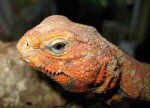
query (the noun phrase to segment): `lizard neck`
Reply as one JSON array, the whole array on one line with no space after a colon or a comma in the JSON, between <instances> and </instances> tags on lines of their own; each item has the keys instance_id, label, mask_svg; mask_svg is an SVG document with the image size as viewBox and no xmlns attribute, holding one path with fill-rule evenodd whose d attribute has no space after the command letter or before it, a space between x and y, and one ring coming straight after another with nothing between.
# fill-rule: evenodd
<instances>
[{"instance_id":1,"label":"lizard neck","mask_svg":"<svg viewBox=\"0 0 150 108\"><path fill-rule=\"evenodd\" d=\"M115 87L116 87L119 82L119 86L121 90L122 89L129 98L135 99L137 98L146 100L150 100L150 79L150 65L142 63L129 56L125 53L115 46L108 42L108 44L107 42L108 47L102 50L105 50L106 57L104 58L112 58L107 60L102 60L100 61L105 61L105 63L100 63L103 64L97 78L96 83L97 83L103 80L103 82L96 90L97 93L104 93L108 91L110 88L110 90ZM105 79L101 78L104 77L105 77Z\"/></svg>"},{"instance_id":2,"label":"lizard neck","mask_svg":"<svg viewBox=\"0 0 150 108\"><path fill-rule=\"evenodd\" d=\"M121 65L121 71L122 69L121 75L120 86L123 90L125 92L133 99L139 98L140 99L149 100L150 98L150 88L149 90L150 86L150 65L142 63L134 59L127 55L128 54L123 53L123 59Z\"/></svg>"}]
</instances>

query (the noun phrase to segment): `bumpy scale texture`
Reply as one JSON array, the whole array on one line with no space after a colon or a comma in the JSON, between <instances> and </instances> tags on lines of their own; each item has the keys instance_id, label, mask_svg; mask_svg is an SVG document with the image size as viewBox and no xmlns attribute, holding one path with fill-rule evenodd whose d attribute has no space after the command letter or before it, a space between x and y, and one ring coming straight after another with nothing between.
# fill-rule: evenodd
<instances>
[{"instance_id":1,"label":"bumpy scale texture","mask_svg":"<svg viewBox=\"0 0 150 108\"><path fill-rule=\"evenodd\" d=\"M115 46L103 38L93 27L72 22L64 16L55 15L49 17L45 19L38 25L32 29L27 32L20 40L17 45L18 50L23 60L31 66L36 69L46 74L57 82L61 85L67 90L74 92L87 92L102 93L106 93L116 87L118 83L120 88L124 92L131 98L137 98L145 100L150 100L150 66L147 64L141 63L130 57Z\"/></svg>"}]
</instances>

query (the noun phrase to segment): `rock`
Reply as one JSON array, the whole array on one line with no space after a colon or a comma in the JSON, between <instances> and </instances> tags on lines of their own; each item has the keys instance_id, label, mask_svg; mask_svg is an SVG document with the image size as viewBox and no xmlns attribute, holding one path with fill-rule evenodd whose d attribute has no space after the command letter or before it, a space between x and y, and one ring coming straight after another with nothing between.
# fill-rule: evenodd
<instances>
[{"instance_id":1,"label":"rock","mask_svg":"<svg viewBox=\"0 0 150 108\"><path fill-rule=\"evenodd\" d=\"M41 79L36 71L32 69L21 60L19 55L16 50L16 42L5 43L1 42L0 43L0 89L0 108L29 108L29 106L32 108L52 108L60 106L58 107L62 108L65 105L66 101L61 95L58 91L54 90L50 84L44 79ZM73 108L81 108L81 107L77 105L78 106L73 105Z\"/></svg>"}]
</instances>

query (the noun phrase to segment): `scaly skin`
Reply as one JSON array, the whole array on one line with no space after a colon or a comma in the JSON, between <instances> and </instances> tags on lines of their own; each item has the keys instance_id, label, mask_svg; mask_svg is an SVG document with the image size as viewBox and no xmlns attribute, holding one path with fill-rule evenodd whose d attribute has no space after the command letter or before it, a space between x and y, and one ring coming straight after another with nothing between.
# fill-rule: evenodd
<instances>
[{"instance_id":1,"label":"scaly skin","mask_svg":"<svg viewBox=\"0 0 150 108\"><path fill-rule=\"evenodd\" d=\"M54 15L56 16L51 16L45 19L38 25L32 29L27 32L20 40L17 45L18 51L20 52L22 59L34 68L46 74L60 84L66 89L72 92L83 92L106 93L115 88L119 83L119 89L121 90L131 98L135 99L150 100L150 65L142 63L130 57L115 46L103 38L93 27L75 23L66 18L67 17L62 16ZM116 96L111 97L115 98Z\"/></svg>"}]
</instances>

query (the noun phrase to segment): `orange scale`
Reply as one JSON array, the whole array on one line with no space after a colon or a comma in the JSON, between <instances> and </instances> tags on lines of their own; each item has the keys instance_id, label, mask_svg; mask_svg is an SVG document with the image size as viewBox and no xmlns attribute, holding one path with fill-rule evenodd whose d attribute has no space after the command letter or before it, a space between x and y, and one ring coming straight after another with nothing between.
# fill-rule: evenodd
<instances>
[{"instance_id":1,"label":"orange scale","mask_svg":"<svg viewBox=\"0 0 150 108\"><path fill-rule=\"evenodd\" d=\"M82 62L85 63L88 61L86 59L82 59Z\"/></svg>"},{"instance_id":2,"label":"orange scale","mask_svg":"<svg viewBox=\"0 0 150 108\"><path fill-rule=\"evenodd\" d=\"M90 69L87 65L85 69L87 71L89 71Z\"/></svg>"},{"instance_id":3,"label":"orange scale","mask_svg":"<svg viewBox=\"0 0 150 108\"><path fill-rule=\"evenodd\" d=\"M76 62L76 66L79 67L81 66L81 62Z\"/></svg>"},{"instance_id":4,"label":"orange scale","mask_svg":"<svg viewBox=\"0 0 150 108\"><path fill-rule=\"evenodd\" d=\"M94 67L91 63L88 67L91 69L95 68Z\"/></svg>"},{"instance_id":5,"label":"orange scale","mask_svg":"<svg viewBox=\"0 0 150 108\"><path fill-rule=\"evenodd\" d=\"M85 68L83 64L81 64L80 69L84 70L83 69Z\"/></svg>"},{"instance_id":6,"label":"orange scale","mask_svg":"<svg viewBox=\"0 0 150 108\"><path fill-rule=\"evenodd\" d=\"M75 54L76 59L77 58L81 57L81 56L77 51Z\"/></svg>"},{"instance_id":7,"label":"orange scale","mask_svg":"<svg viewBox=\"0 0 150 108\"><path fill-rule=\"evenodd\" d=\"M84 73L81 73L80 76L81 79L85 79L85 77Z\"/></svg>"},{"instance_id":8,"label":"orange scale","mask_svg":"<svg viewBox=\"0 0 150 108\"><path fill-rule=\"evenodd\" d=\"M95 60L95 58L92 58L88 61L91 63L93 63Z\"/></svg>"},{"instance_id":9,"label":"orange scale","mask_svg":"<svg viewBox=\"0 0 150 108\"><path fill-rule=\"evenodd\" d=\"M58 70L54 67L56 66L46 66L46 68L44 69L54 72Z\"/></svg>"},{"instance_id":10,"label":"orange scale","mask_svg":"<svg viewBox=\"0 0 150 108\"><path fill-rule=\"evenodd\" d=\"M45 69L44 69L46 72L49 71L49 68L45 67Z\"/></svg>"},{"instance_id":11,"label":"orange scale","mask_svg":"<svg viewBox=\"0 0 150 108\"><path fill-rule=\"evenodd\" d=\"M83 70L81 70L80 73L84 74L86 72Z\"/></svg>"},{"instance_id":12,"label":"orange scale","mask_svg":"<svg viewBox=\"0 0 150 108\"><path fill-rule=\"evenodd\" d=\"M88 78L89 74L88 71L87 73L86 71L85 76L87 76Z\"/></svg>"},{"instance_id":13,"label":"orange scale","mask_svg":"<svg viewBox=\"0 0 150 108\"><path fill-rule=\"evenodd\" d=\"M81 54L84 55L88 54L87 53L87 51L88 50L85 49L81 50Z\"/></svg>"},{"instance_id":14,"label":"orange scale","mask_svg":"<svg viewBox=\"0 0 150 108\"><path fill-rule=\"evenodd\" d=\"M64 69L67 70L72 70L72 68L71 67L66 65L65 67L64 65Z\"/></svg>"},{"instance_id":15,"label":"orange scale","mask_svg":"<svg viewBox=\"0 0 150 108\"><path fill-rule=\"evenodd\" d=\"M54 76L53 78L60 83L64 85L69 83L70 78L62 74L63 75L59 74L61 75Z\"/></svg>"}]
</instances>

